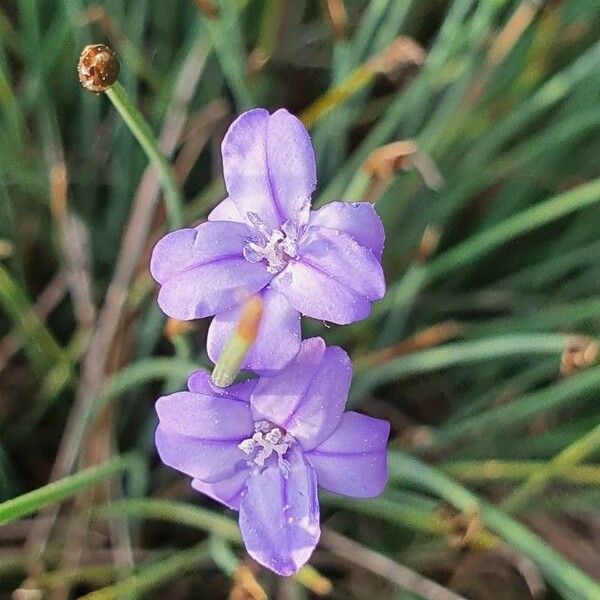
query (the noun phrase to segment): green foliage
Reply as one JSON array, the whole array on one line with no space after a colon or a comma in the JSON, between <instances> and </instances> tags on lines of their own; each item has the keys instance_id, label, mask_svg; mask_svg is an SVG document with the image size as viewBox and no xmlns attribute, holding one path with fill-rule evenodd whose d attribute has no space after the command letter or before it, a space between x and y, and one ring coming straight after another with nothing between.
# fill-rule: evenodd
<instances>
[{"instance_id":1,"label":"green foliage","mask_svg":"<svg viewBox=\"0 0 600 600\"><path fill-rule=\"evenodd\" d=\"M40 535L40 521L24 521L18 537L1 537L0 591L11 591L30 574L28 585L104 598L160 597L159 589L174 581L173 597L226 597L241 551L233 516L188 490L179 477L156 463L153 450L154 398L181 387L192 369L206 367L204 323L194 332L165 322L156 308L147 263L150 246L167 228L203 219L223 194L217 147L227 123L248 106L287 107L309 121L320 169L316 206L335 199L356 200L373 193L386 228L385 266L389 292L367 320L343 329L306 321L303 332L345 345L356 363L351 403L362 411L391 420L390 483L382 498L364 501L323 496L324 524L470 598L529 598L521 589L539 572L550 597L598 599L599 561L576 550L600 544L592 524L598 510L600 366L595 366L600 325L600 140L600 55L598 2L347 0L347 35L335 37L322 2L214 1L219 17L208 17L199 9L213 2L118 0L95 3L84 0L8 0L0 9L0 466L0 523L48 513L48 506L69 500L54 528ZM398 589L341 560L333 570L325 543L307 571L289 584L290 596L303 598L330 577L336 598L398 598ZM108 42L121 57L120 84L106 98L82 91L74 70L83 45ZM372 151L385 144L410 138L420 150L377 187L362 167ZM507 565L517 565L519 585L506 576L473 593L479 567L496 551ZM382 74L371 61L400 36L405 36L395 67ZM450 546L460 519L478 521L462 555ZM97 535L106 535L115 556L86 565ZM116 320L103 355L101 330L112 316ZM262 572L259 581L271 595L279 584ZM118 314L102 315L101 306L122 299ZM451 336L440 333L448 319L456 323ZM465 576L461 560L475 566Z\"/></svg>"}]
</instances>

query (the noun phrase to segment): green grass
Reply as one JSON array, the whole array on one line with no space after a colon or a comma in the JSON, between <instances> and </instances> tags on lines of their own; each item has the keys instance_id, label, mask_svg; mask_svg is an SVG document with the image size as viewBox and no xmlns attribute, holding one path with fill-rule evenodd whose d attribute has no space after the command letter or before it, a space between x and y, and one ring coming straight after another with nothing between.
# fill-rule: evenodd
<instances>
[{"instance_id":1,"label":"green grass","mask_svg":"<svg viewBox=\"0 0 600 600\"><path fill-rule=\"evenodd\" d=\"M191 370L208 367L205 346L206 324L168 335L148 272L148 250L164 231L201 220L224 194L217 149L228 122L250 106L285 107L309 119L320 176L314 204L364 198L372 184L361 166L373 150L392 141L413 139L444 177L439 191L429 190L416 168L397 171L375 199L388 236L384 256L388 293L364 322L342 328L307 320L302 331L345 346L357 366L350 400L361 412L391 419L390 484L382 497L365 502L323 495L323 524L469 598L527 598L524 563L541 578L548 598L598 598L599 562L578 549L598 547L597 537L600 367L593 350L600 333L600 116L599 2L347 0L348 35L336 39L329 25L324 2L255 0L215 0L218 18L204 16L194 1L88 0L10 0L0 8L0 521L19 527L0 539L0 596L25 582L45 590L95 598L159 598L168 585L174 598L228 596L235 567L244 559L232 514L188 490L182 477L157 463L152 441L155 397L182 387ZM331 556L323 546L301 576L289 583L289 597L312 597L325 577L333 583L333 598L409 598L396 587ZM107 41L121 59L120 83L106 98L82 91L74 70L83 45ZM425 50L424 64L404 63L387 75L373 73L370 60L400 36L408 36ZM450 319L460 324L458 336L417 345L418 333ZM479 524L461 555L451 545L460 519ZM480 575L490 556L499 556L508 571L489 583ZM43 293L56 275L65 276L67 293L53 299ZM565 349L576 344L582 364L564 375ZM257 579L271 597L282 586L261 570ZM84 244L74 244L75 230L64 231L72 216L82 222ZM98 320L87 320L83 311L88 284ZM420 242L426 229L439 233L439 242L424 250ZM93 555L99 535L110 552ZM81 548L64 538L82 530ZM50 516L59 520L42 532Z\"/></svg>"}]
</instances>

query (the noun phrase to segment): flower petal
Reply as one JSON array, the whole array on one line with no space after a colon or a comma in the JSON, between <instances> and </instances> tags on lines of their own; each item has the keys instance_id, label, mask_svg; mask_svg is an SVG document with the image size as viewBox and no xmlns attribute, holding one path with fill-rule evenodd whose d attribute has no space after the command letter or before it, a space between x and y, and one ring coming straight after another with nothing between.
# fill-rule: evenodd
<instances>
[{"instance_id":1,"label":"flower petal","mask_svg":"<svg viewBox=\"0 0 600 600\"><path fill-rule=\"evenodd\" d=\"M329 438L305 455L316 471L319 485L332 492L357 497L374 497L382 492L387 482L387 459L386 446L389 433L389 423L383 420L370 417L354 412L347 412L343 416L339 425Z\"/></svg>"},{"instance_id":2,"label":"flower petal","mask_svg":"<svg viewBox=\"0 0 600 600\"><path fill-rule=\"evenodd\" d=\"M229 196L241 215L245 217L250 212L255 212L270 228L278 228L284 221L296 217L300 225L306 222L310 197L316 185L316 172L314 156L309 136L299 120L283 109L271 115L265 109L254 109L244 113L233 122L224 138L222 145L223 168L225 181Z\"/></svg>"},{"instance_id":3,"label":"flower petal","mask_svg":"<svg viewBox=\"0 0 600 600\"><path fill-rule=\"evenodd\" d=\"M162 311L170 317L180 320L193 320L216 314L259 290L268 283L270 276L260 265L250 263L243 259L233 259L233 258L196 267L175 276L160 288L157 300Z\"/></svg>"},{"instance_id":4,"label":"flower petal","mask_svg":"<svg viewBox=\"0 0 600 600\"><path fill-rule=\"evenodd\" d=\"M224 258L222 257L242 256L242 251L247 239L251 236L250 230L243 223L232 223L217 222L213 223L204 223L195 228L184 228L169 233L159 240L153 250L150 265L151 274L157 282L162 284L175 275L192 267Z\"/></svg>"},{"instance_id":5,"label":"flower petal","mask_svg":"<svg viewBox=\"0 0 600 600\"><path fill-rule=\"evenodd\" d=\"M348 393L352 371L351 363L347 354L339 347L326 347L322 338L312 338L304 341L297 356L286 368L271 377L260 379L251 397L251 408L254 420L267 420L280 426L290 433L307 450L315 447L328 437L336 428L341 418Z\"/></svg>"},{"instance_id":6,"label":"flower petal","mask_svg":"<svg viewBox=\"0 0 600 600\"><path fill-rule=\"evenodd\" d=\"M166 430L183 435L215 441L237 439L241 440L251 436L254 430L251 414L247 403L239 400L225 397L218 394L209 395L187 392L179 392L159 398L155 404L161 427Z\"/></svg>"},{"instance_id":7,"label":"flower petal","mask_svg":"<svg viewBox=\"0 0 600 600\"><path fill-rule=\"evenodd\" d=\"M154 248L150 265L153 277L162 285L157 298L159 306L169 317L186 320L205 317L228 308L248 295L260 290L272 277L261 263L250 263L243 258L242 250L250 234L246 225L232 222L206 222L194 229L184 229L173 232L162 238Z\"/></svg>"},{"instance_id":8,"label":"flower petal","mask_svg":"<svg viewBox=\"0 0 600 600\"><path fill-rule=\"evenodd\" d=\"M181 435L165 429L159 425L155 434L155 442L158 453L163 463L194 478L201 479L206 482L217 482L232 476L246 465L246 457L238 447L239 440L206 440L189 436Z\"/></svg>"},{"instance_id":9,"label":"flower petal","mask_svg":"<svg viewBox=\"0 0 600 600\"><path fill-rule=\"evenodd\" d=\"M187 392L180 392L159 399L156 404L159 422L155 437L156 446L162 461L166 464L193 477L209 482L219 481L232 475L245 465L245 455L237 446L242 440L252 436L254 429L248 404L242 401Z\"/></svg>"},{"instance_id":10,"label":"flower petal","mask_svg":"<svg viewBox=\"0 0 600 600\"><path fill-rule=\"evenodd\" d=\"M245 488L247 479L249 475L249 468L243 468L230 477L215 483L207 483L201 480L197 479L192 480L192 487L196 490L223 504L233 510L239 510L241 496Z\"/></svg>"},{"instance_id":11,"label":"flower petal","mask_svg":"<svg viewBox=\"0 0 600 600\"><path fill-rule=\"evenodd\" d=\"M271 281L271 286L285 295L291 305L307 316L340 324L347 324L365 318L370 312L371 301L381 299L385 293L385 283L381 264L369 249L359 245L350 235L337 230L320 227L310 227L301 241L299 253L301 258L288 264L285 269Z\"/></svg>"},{"instance_id":12,"label":"flower petal","mask_svg":"<svg viewBox=\"0 0 600 600\"><path fill-rule=\"evenodd\" d=\"M248 552L254 559L277 574L288 576L297 572L309 559L320 537L319 514L316 479L312 468L306 461L299 450L288 452L290 463L289 475L286 479L275 462L261 472L256 471L248 477L246 491L241 501L239 521L242 535Z\"/></svg>"},{"instance_id":13,"label":"flower petal","mask_svg":"<svg viewBox=\"0 0 600 600\"><path fill-rule=\"evenodd\" d=\"M223 389L216 386L211 382L210 375L207 371L200 370L191 374L187 381L188 391L195 393L209 395L216 397L237 400L245 402L249 402L250 396L258 380L256 379L250 379Z\"/></svg>"},{"instance_id":14,"label":"flower petal","mask_svg":"<svg viewBox=\"0 0 600 600\"><path fill-rule=\"evenodd\" d=\"M272 114L268 122L267 137L267 156L272 192L278 204L283 221L294 219L301 225L307 222L311 196L316 187L316 167L314 151L309 135L300 120L283 108Z\"/></svg>"},{"instance_id":15,"label":"flower petal","mask_svg":"<svg viewBox=\"0 0 600 600\"><path fill-rule=\"evenodd\" d=\"M292 308L284 296L267 287L262 293L263 305L263 315L259 327L257 338L245 359L242 367L263 373L281 369L291 361L297 354L300 348L301 335L300 326L300 315L296 309ZM208 354L211 360L216 363L226 342L234 332L239 319L241 307L238 305L216 315L211 324L208 332L207 347Z\"/></svg>"},{"instance_id":16,"label":"flower petal","mask_svg":"<svg viewBox=\"0 0 600 600\"><path fill-rule=\"evenodd\" d=\"M377 259L381 259L385 237L383 225L373 205L368 202L332 202L310 213L308 226L318 226L343 231L352 237L358 244L371 250Z\"/></svg>"},{"instance_id":17,"label":"flower petal","mask_svg":"<svg viewBox=\"0 0 600 600\"><path fill-rule=\"evenodd\" d=\"M231 199L227 197L214 207L207 217L208 221L227 221L244 223L244 221L235 204Z\"/></svg>"}]
</instances>

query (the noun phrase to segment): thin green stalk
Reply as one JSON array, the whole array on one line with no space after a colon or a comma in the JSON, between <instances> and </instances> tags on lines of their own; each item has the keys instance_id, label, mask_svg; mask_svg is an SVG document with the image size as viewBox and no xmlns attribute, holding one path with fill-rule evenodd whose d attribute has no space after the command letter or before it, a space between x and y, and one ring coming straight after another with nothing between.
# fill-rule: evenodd
<instances>
[{"instance_id":1,"label":"thin green stalk","mask_svg":"<svg viewBox=\"0 0 600 600\"><path fill-rule=\"evenodd\" d=\"M135 469L138 461L133 455L119 456L96 467L93 467L41 487L0 504L0 524L5 524L34 513L46 506L66 499L89 487L93 486L104 479Z\"/></svg>"},{"instance_id":2,"label":"thin green stalk","mask_svg":"<svg viewBox=\"0 0 600 600\"><path fill-rule=\"evenodd\" d=\"M493 506L416 458L399 452L391 452L389 456L390 479L404 483L409 483L436 495L464 513L474 513L479 515L483 524L499 536L513 548L530 558L537 565L548 580L562 590L568 590L571 598L577 598L583 600L595 600L600 597L600 585L560 555L551 547L524 526Z\"/></svg>"},{"instance_id":3,"label":"thin green stalk","mask_svg":"<svg viewBox=\"0 0 600 600\"><path fill-rule=\"evenodd\" d=\"M521 212L490 228L472 237L433 260L426 266L427 272L426 280L431 281L456 269L468 265L503 244L527 232L554 221L575 211L600 202L600 179L596 179L588 183L562 193Z\"/></svg>"},{"instance_id":4,"label":"thin green stalk","mask_svg":"<svg viewBox=\"0 0 600 600\"><path fill-rule=\"evenodd\" d=\"M149 160L157 170L165 192L166 208L170 227L174 229L179 228L183 225L183 214L182 209L183 203L179 188L175 181L171 167L158 147L154 134L149 125L136 107L130 100L121 84L117 81L105 92L127 125L142 147Z\"/></svg>"},{"instance_id":5,"label":"thin green stalk","mask_svg":"<svg viewBox=\"0 0 600 600\"><path fill-rule=\"evenodd\" d=\"M471 237L420 267L422 271L419 277L413 278L417 287L401 294L401 299L410 299L427 284L460 268L470 266L477 260L503 244L527 232L538 228L573 212L600 202L600 179L596 179L588 183L562 193L521 212ZM386 298L378 306L379 311L393 307L398 309L396 295L404 284L402 280L390 288Z\"/></svg>"},{"instance_id":6,"label":"thin green stalk","mask_svg":"<svg viewBox=\"0 0 600 600\"><path fill-rule=\"evenodd\" d=\"M10 316L24 338L23 344L32 363L42 371L46 371L56 364L64 361L65 357L64 351L51 333L35 312L24 289L17 283L6 269L0 265L0 304Z\"/></svg>"},{"instance_id":7,"label":"thin green stalk","mask_svg":"<svg viewBox=\"0 0 600 600\"><path fill-rule=\"evenodd\" d=\"M201 562L210 558L207 542L203 542L191 548L178 552L167 558L160 560L142 568L132 575L113 585L82 596L79 600L108 600L125 598L131 595L153 590L158 586L174 579L179 575L195 569Z\"/></svg>"},{"instance_id":8,"label":"thin green stalk","mask_svg":"<svg viewBox=\"0 0 600 600\"><path fill-rule=\"evenodd\" d=\"M525 313L507 317L502 317L472 322L465 331L465 335L475 337L493 335L507 330L518 331L531 331L559 329L567 330L578 327L583 323L596 319L600 316L600 298L595 295L590 298L585 298L563 303L553 303L547 307L538 305L533 307Z\"/></svg>"},{"instance_id":9,"label":"thin green stalk","mask_svg":"<svg viewBox=\"0 0 600 600\"><path fill-rule=\"evenodd\" d=\"M529 460L507 461L493 459L480 461L451 461L440 464L439 469L446 474L463 482L479 482L518 481L527 480L523 487L533 478L537 478L543 474L547 481L552 480L562 481L572 484L587 486L600 486L600 466L592 465L569 465L570 468L550 469L552 462L537 460ZM504 509L511 510L508 506L504 505Z\"/></svg>"},{"instance_id":10,"label":"thin green stalk","mask_svg":"<svg viewBox=\"0 0 600 600\"><path fill-rule=\"evenodd\" d=\"M212 534L209 539L209 545L208 547L211 558L215 563L224 573L232 578L239 565L239 562L226 541L219 537Z\"/></svg>"},{"instance_id":11,"label":"thin green stalk","mask_svg":"<svg viewBox=\"0 0 600 600\"><path fill-rule=\"evenodd\" d=\"M600 424L584 436L580 438L563 450L544 466L534 471L528 479L510 495L506 498L502 504L503 509L509 512L515 512L524 508L546 483L554 479L563 477L568 478L576 472L578 463L595 453L600 447ZM598 477L595 482L599 483ZM593 479L589 483L594 483Z\"/></svg>"},{"instance_id":12,"label":"thin green stalk","mask_svg":"<svg viewBox=\"0 0 600 600\"><path fill-rule=\"evenodd\" d=\"M198 506L177 501L158 499L125 499L95 509L94 516L104 518L119 515L177 523L208 532L225 540L239 543L241 539L238 526L234 520Z\"/></svg>"},{"instance_id":13,"label":"thin green stalk","mask_svg":"<svg viewBox=\"0 0 600 600\"><path fill-rule=\"evenodd\" d=\"M400 94L396 97L383 116L364 139L358 149L346 162L319 197L314 206L319 206L336 199L345 197L345 190L352 185L352 180L360 171L360 166L370 152L393 137L405 116L425 103L429 94L436 93L445 81L439 74L445 63L456 50L458 44L465 44L468 39L465 35L461 35L465 20L473 4L473 0L462 0L453 2L434 43L422 70L412 83ZM478 33L483 36L484 31Z\"/></svg>"},{"instance_id":14,"label":"thin green stalk","mask_svg":"<svg viewBox=\"0 0 600 600\"><path fill-rule=\"evenodd\" d=\"M120 515L177 523L208 532L213 540L208 548L209 554L217 550L217 560L223 559L219 566L223 568L228 564L228 571L231 567L231 555L225 556L223 549L224 542L230 542L236 544L241 544L242 540L238 525L234 520L198 506L177 501L140 498L123 500L109 504L95 510L95 517L109 517ZM316 575L320 576L310 565L306 565L293 577L301 584L310 589ZM90 598L105 600L103 596ZM111 599L116 596L106 596Z\"/></svg>"},{"instance_id":15,"label":"thin green stalk","mask_svg":"<svg viewBox=\"0 0 600 600\"><path fill-rule=\"evenodd\" d=\"M368 501L340 496L327 496L321 498L324 505L343 509L382 520L390 524L397 525L418 532L442 537L446 537L453 533L454 527L449 518L444 518L434 509L425 510L419 507L400 503L396 500L383 497L375 498ZM485 530L477 533L473 541L478 548L492 548L498 539Z\"/></svg>"},{"instance_id":16,"label":"thin green stalk","mask_svg":"<svg viewBox=\"0 0 600 600\"><path fill-rule=\"evenodd\" d=\"M175 378L180 379L189 375L194 371L198 370L198 366L192 362L180 361L176 359L164 357L152 357L133 364L123 369L110 378L105 384L94 406L93 414L97 414L106 404L125 392L145 383L166 378Z\"/></svg>"},{"instance_id":17,"label":"thin green stalk","mask_svg":"<svg viewBox=\"0 0 600 600\"><path fill-rule=\"evenodd\" d=\"M351 390L350 398L353 402L362 397L375 387L406 376L443 369L452 366L468 364L504 357L513 359L518 356L543 355L555 355L558 359L564 348L567 336L560 334L535 334L508 335L464 342L459 342L405 355L359 374Z\"/></svg>"},{"instance_id":18,"label":"thin green stalk","mask_svg":"<svg viewBox=\"0 0 600 600\"><path fill-rule=\"evenodd\" d=\"M247 110L255 105L251 92L246 79L246 59L244 51L244 42L241 35L242 29L240 25L239 3L228 0L218 0L219 14L216 18L203 17L202 21L218 59L224 79L229 85L239 111Z\"/></svg>"},{"instance_id":19,"label":"thin green stalk","mask_svg":"<svg viewBox=\"0 0 600 600\"><path fill-rule=\"evenodd\" d=\"M436 435L436 445L442 445L469 435L481 435L492 430L501 430L520 423L538 414L556 409L565 404L574 405L577 400L596 394L600 386L600 367L596 366L564 379L555 384L530 393L510 403L449 425L440 427Z\"/></svg>"}]
</instances>

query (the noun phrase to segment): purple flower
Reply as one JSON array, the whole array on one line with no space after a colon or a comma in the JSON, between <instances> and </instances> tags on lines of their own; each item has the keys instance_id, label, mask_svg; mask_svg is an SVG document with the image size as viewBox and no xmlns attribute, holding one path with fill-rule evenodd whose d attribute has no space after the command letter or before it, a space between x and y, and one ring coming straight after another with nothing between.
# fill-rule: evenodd
<instances>
[{"instance_id":1,"label":"purple flower","mask_svg":"<svg viewBox=\"0 0 600 600\"><path fill-rule=\"evenodd\" d=\"M386 445L389 432L388 422L344 410L352 372L349 356L340 347L326 347L322 338L312 338L302 342L300 351L290 364L275 376L249 381L223 389L212 387L207 372L195 372L188 381L188 392L175 393L159 399L156 405L160 423L156 432L156 443L159 454L164 463L194 478L191 485L197 490L239 512L239 523L247 550L257 561L281 575L292 575L308 560L318 541L320 533L317 483L330 492L358 497L374 497L383 490L387 479Z\"/></svg>"},{"instance_id":2,"label":"purple flower","mask_svg":"<svg viewBox=\"0 0 600 600\"><path fill-rule=\"evenodd\" d=\"M195 228L177 230L165 236L154 248L151 263L151 274L161 286L157 301L164 312L175 319L186 320L216 315L210 326L207 345L210 358L215 362L237 323L241 303L249 294L260 293L265 304L257 339L242 366L260 372L280 369L296 355L300 347L300 314L340 324L347 324L364 318L369 314L371 302L383 298L385 283L380 262L384 240L383 227L372 205L368 203L333 202L316 211L310 211L310 199L316 185L315 159L309 136L299 120L283 109L271 115L264 109L255 109L242 114L231 126L222 143L223 169L228 195L209 215L208 221Z\"/></svg>"}]
</instances>

